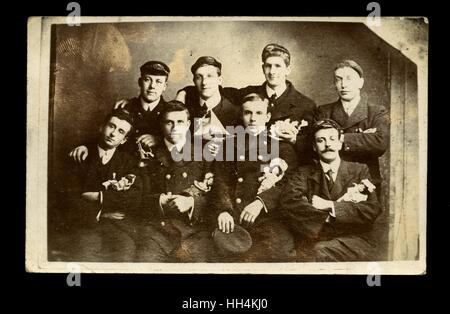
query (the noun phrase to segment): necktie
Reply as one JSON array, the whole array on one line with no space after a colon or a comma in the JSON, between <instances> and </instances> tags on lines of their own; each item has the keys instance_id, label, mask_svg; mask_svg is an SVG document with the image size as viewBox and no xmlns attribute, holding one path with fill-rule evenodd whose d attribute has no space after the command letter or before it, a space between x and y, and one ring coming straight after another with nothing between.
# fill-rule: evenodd
<instances>
[{"instance_id":1,"label":"necktie","mask_svg":"<svg viewBox=\"0 0 450 314\"><path fill-rule=\"evenodd\" d=\"M106 151L102 154L104 155L101 157L101 161L104 166L108 161L108 155Z\"/></svg>"},{"instance_id":2,"label":"necktie","mask_svg":"<svg viewBox=\"0 0 450 314\"><path fill-rule=\"evenodd\" d=\"M333 173L332 169L330 169L326 172L328 180L328 184L329 190L331 190L334 184Z\"/></svg>"}]
</instances>

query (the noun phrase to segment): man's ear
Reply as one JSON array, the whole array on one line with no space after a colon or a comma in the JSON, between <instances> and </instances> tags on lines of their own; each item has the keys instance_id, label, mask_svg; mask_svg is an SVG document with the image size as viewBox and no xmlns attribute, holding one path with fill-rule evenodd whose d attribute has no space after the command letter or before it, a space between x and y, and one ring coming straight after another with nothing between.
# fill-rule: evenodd
<instances>
[{"instance_id":1,"label":"man's ear","mask_svg":"<svg viewBox=\"0 0 450 314\"><path fill-rule=\"evenodd\" d=\"M267 115L266 123L270 121L271 117L271 112L268 112Z\"/></svg>"},{"instance_id":2,"label":"man's ear","mask_svg":"<svg viewBox=\"0 0 450 314\"><path fill-rule=\"evenodd\" d=\"M122 145L128 140L128 136L124 138L120 143L120 145Z\"/></svg>"},{"instance_id":3,"label":"man's ear","mask_svg":"<svg viewBox=\"0 0 450 314\"><path fill-rule=\"evenodd\" d=\"M223 80L221 75L220 77L219 75L218 80L219 85L222 85Z\"/></svg>"},{"instance_id":4,"label":"man's ear","mask_svg":"<svg viewBox=\"0 0 450 314\"><path fill-rule=\"evenodd\" d=\"M142 85L142 79L140 76L138 79L138 85L141 89Z\"/></svg>"},{"instance_id":5,"label":"man's ear","mask_svg":"<svg viewBox=\"0 0 450 314\"><path fill-rule=\"evenodd\" d=\"M287 75L289 75L290 74L292 69L291 65L290 65L288 66L287 67Z\"/></svg>"},{"instance_id":6,"label":"man's ear","mask_svg":"<svg viewBox=\"0 0 450 314\"><path fill-rule=\"evenodd\" d=\"M360 78L359 87L358 85L359 89L363 89L362 88L364 85L364 78Z\"/></svg>"},{"instance_id":7,"label":"man's ear","mask_svg":"<svg viewBox=\"0 0 450 314\"><path fill-rule=\"evenodd\" d=\"M190 128L191 122L191 120L188 120L187 122L188 128Z\"/></svg>"}]
</instances>

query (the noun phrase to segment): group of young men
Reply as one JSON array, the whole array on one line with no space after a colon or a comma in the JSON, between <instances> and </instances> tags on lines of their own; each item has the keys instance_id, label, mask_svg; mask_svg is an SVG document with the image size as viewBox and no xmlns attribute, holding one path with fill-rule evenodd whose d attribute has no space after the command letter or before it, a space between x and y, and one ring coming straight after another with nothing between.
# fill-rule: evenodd
<instances>
[{"instance_id":1,"label":"group of young men","mask_svg":"<svg viewBox=\"0 0 450 314\"><path fill-rule=\"evenodd\" d=\"M291 70L290 52L279 44L269 44L262 51L262 65L265 81L262 85L241 88L222 87L222 64L211 56L200 57L191 67L194 85L181 89L174 100L166 102L162 96L167 86L170 70L162 61L150 61L141 66L139 81L140 93L138 97L118 102L103 123L97 142L75 148L69 153L78 179L69 193L74 204L73 245L69 258L77 261L132 262L282 262L305 261L351 261L372 260L377 252L377 241L372 234L373 224L383 209L379 202L381 178L378 158L386 151L389 141L389 115L384 107L367 101L360 93L364 83L363 70L355 61L346 60L336 65L333 78L340 99L333 103L317 107L313 101L299 92L287 78Z\"/></svg>"}]
</instances>

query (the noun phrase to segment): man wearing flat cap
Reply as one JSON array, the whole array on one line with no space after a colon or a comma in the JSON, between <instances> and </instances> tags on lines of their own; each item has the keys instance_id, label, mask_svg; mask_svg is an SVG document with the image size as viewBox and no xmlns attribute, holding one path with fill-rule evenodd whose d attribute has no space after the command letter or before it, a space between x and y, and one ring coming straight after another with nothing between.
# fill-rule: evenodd
<instances>
[{"instance_id":1,"label":"man wearing flat cap","mask_svg":"<svg viewBox=\"0 0 450 314\"><path fill-rule=\"evenodd\" d=\"M139 158L144 157L139 154L143 150L148 151L150 147L156 144L162 135L158 123L158 117L163 107L166 103L162 96L167 86L168 77L170 72L169 66L160 61L149 61L140 66L140 76L138 80L138 85L140 89L140 95L128 100L122 100L116 103L115 108L123 108L130 112L135 122L135 129L128 142L124 147L125 150L135 155ZM82 161L87 157L88 153L87 147L79 146L70 153L76 161Z\"/></svg>"},{"instance_id":2,"label":"man wearing flat cap","mask_svg":"<svg viewBox=\"0 0 450 314\"><path fill-rule=\"evenodd\" d=\"M316 106L315 102L297 90L292 83L287 78L291 71L291 55L287 48L275 43L272 43L265 46L262 52L261 58L262 62L262 69L265 77L265 81L262 85L248 86L239 90L237 96L241 99L250 93L258 93L267 97L270 101L272 115L270 124L288 119L292 122L297 121L299 125L304 125L299 132L280 132L278 135L281 140L292 144L295 148L299 156L299 164L311 163L312 159L312 152L307 142L308 126L313 123Z\"/></svg>"},{"instance_id":3,"label":"man wearing flat cap","mask_svg":"<svg viewBox=\"0 0 450 314\"><path fill-rule=\"evenodd\" d=\"M239 119L240 108L232 102L228 97L224 96L222 85L222 65L216 58L209 56L202 56L192 65L191 70L193 77L194 86L189 86L179 91L177 98L186 104L190 111L193 119L198 119L194 121L192 129L195 135L202 135L205 140L209 140L213 137L212 134L227 134L226 126L237 126Z\"/></svg>"},{"instance_id":4,"label":"man wearing flat cap","mask_svg":"<svg viewBox=\"0 0 450 314\"><path fill-rule=\"evenodd\" d=\"M330 118L337 122L343 129L343 146L341 154L342 159L348 161L364 163L369 167L370 173L376 185L379 199L381 195L381 184L382 180L380 170L379 159L385 152L388 147L389 143L390 121L389 114L385 107L369 101L365 95L361 94L361 90L364 84L364 76L362 68L353 60L345 60L335 65L334 76L334 81L335 87L339 96L338 100L329 104L318 106L318 118Z\"/></svg>"}]
</instances>

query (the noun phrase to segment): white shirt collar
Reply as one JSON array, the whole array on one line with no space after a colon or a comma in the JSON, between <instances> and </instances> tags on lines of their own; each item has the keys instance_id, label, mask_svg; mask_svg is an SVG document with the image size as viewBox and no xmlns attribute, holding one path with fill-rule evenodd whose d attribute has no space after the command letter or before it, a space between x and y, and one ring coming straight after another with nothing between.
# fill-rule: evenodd
<instances>
[{"instance_id":1,"label":"white shirt collar","mask_svg":"<svg viewBox=\"0 0 450 314\"><path fill-rule=\"evenodd\" d=\"M332 172L333 180L336 180L337 174L340 166L341 160L339 156L335 159L335 160L330 163L326 163L321 160L320 159L320 163L324 172L325 173L327 173L331 168Z\"/></svg>"},{"instance_id":2,"label":"white shirt collar","mask_svg":"<svg viewBox=\"0 0 450 314\"><path fill-rule=\"evenodd\" d=\"M107 164L111 159L115 152L116 148L117 147L110 149L106 150L98 146L98 150L99 158L102 160L102 164Z\"/></svg>"},{"instance_id":3,"label":"white shirt collar","mask_svg":"<svg viewBox=\"0 0 450 314\"><path fill-rule=\"evenodd\" d=\"M210 110L217 106L220 102L221 100L221 96L220 92L217 92L217 93L207 100L200 98L200 106L203 106L203 104L207 104L206 105Z\"/></svg>"},{"instance_id":4,"label":"white shirt collar","mask_svg":"<svg viewBox=\"0 0 450 314\"><path fill-rule=\"evenodd\" d=\"M266 92L269 98L275 93L277 98L281 96L287 88L286 82L285 84L275 87L275 89L272 89L267 83L266 86Z\"/></svg>"},{"instance_id":5,"label":"white shirt collar","mask_svg":"<svg viewBox=\"0 0 450 314\"><path fill-rule=\"evenodd\" d=\"M140 100L142 107L145 111L153 111L153 110L158 104L160 100L160 98L159 98L153 102L149 103L145 102L141 96Z\"/></svg>"},{"instance_id":6,"label":"white shirt collar","mask_svg":"<svg viewBox=\"0 0 450 314\"><path fill-rule=\"evenodd\" d=\"M175 146L179 152L181 152L186 142L186 138L185 138L178 143L176 144L171 143L171 142L164 138L164 142L166 146L170 153Z\"/></svg>"},{"instance_id":7,"label":"white shirt collar","mask_svg":"<svg viewBox=\"0 0 450 314\"><path fill-rule=\"evenodd\" d=\"M347 114L349 116L351 115L359 103L361 98L362 97L358 96L356 97L350 101L345 101L341 99L341 103L342 103L344 110Z\"/></svg>"}]
</instances>

